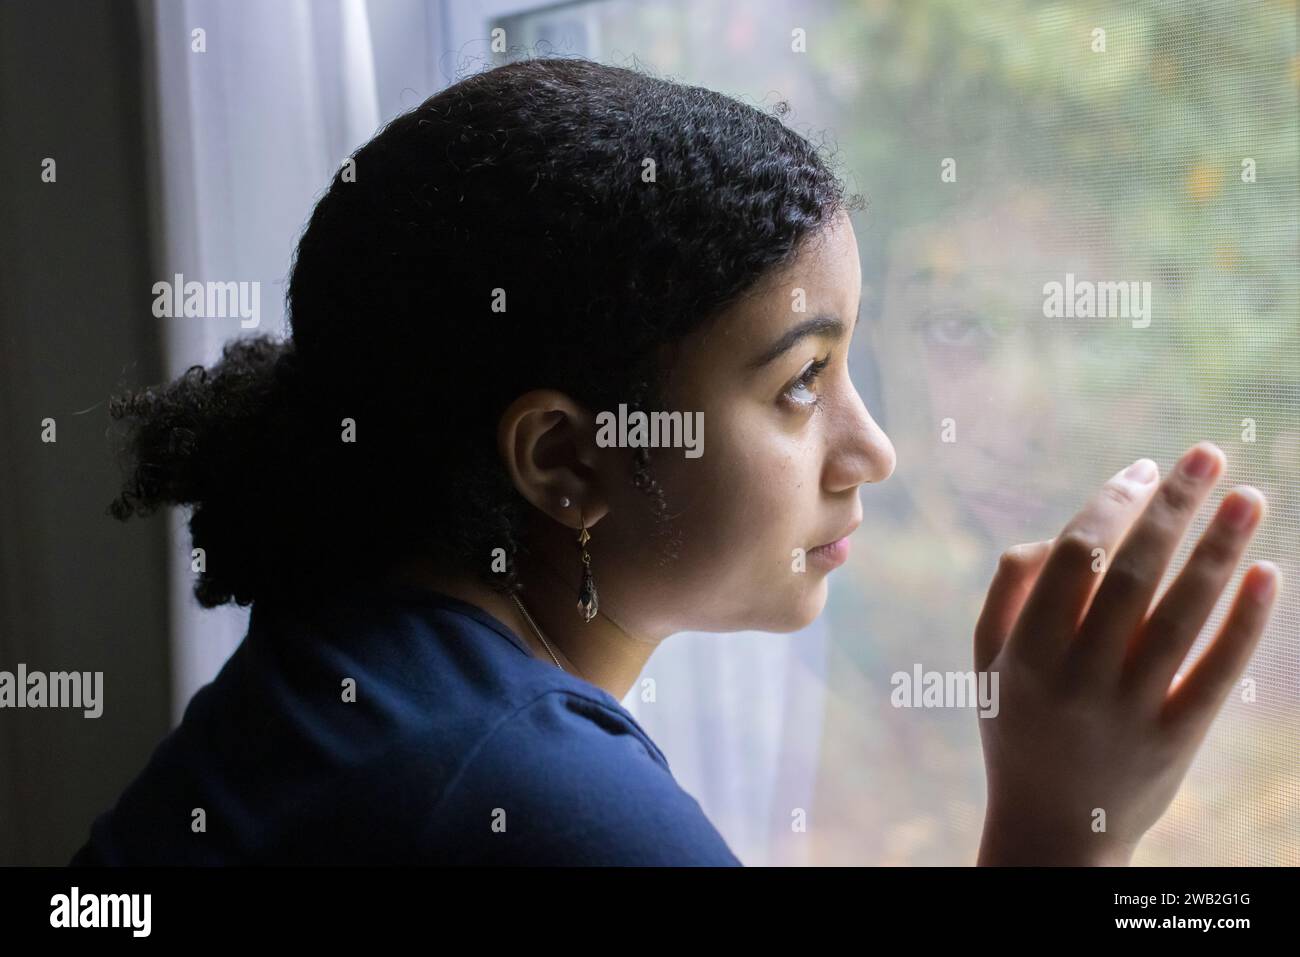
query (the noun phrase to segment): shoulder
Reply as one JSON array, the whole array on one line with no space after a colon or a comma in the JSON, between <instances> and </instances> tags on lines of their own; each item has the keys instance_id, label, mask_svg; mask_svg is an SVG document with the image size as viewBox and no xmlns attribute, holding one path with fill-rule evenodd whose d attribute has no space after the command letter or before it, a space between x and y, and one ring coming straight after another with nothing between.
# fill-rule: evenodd
<instances>
[{"instance_id":1,"label":"shoulder","mask_svg":"<svg viewBox=\"0 0 1300 957\"><path fill-rule=\"evenodd\" d=\"M502 716L468 754L433 809L430 821L441 856L463 863L654 865L736 865L740 863L692 796L676 782L663 755L635 721L613 698L596 690L552 686L540 688L522 704Z\"/></svg>"}]
</instances>

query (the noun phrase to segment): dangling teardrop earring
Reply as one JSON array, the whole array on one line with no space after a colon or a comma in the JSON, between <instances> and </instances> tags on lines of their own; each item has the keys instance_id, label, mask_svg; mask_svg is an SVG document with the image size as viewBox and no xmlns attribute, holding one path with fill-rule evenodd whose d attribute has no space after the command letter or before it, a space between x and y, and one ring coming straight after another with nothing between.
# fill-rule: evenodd
<instances>
[{"instance_id":1,"label":"dangling teardrop earring","mask_svg":"<svg viewBox=\"0 0 1300 957\"><path fill-rule=\"evenodd\" d=\"M598 596L590 565L591 559L585 545L591 537L585 525L585 519L579 506L581 529L577 541L583 566L581 583L577 607L586 622L590 622L596 615L598 610Z\"/></svg>"}]
</instances>

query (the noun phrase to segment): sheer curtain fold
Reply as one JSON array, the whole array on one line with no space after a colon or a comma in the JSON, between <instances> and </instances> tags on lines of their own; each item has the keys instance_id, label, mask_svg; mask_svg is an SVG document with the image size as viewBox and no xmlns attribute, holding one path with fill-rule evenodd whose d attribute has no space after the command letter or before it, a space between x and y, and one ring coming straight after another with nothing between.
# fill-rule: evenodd
<instances>
[{"instance_id":1,"label":"sheer curtain fold","mask_svg":"<svg viewBox=\"0 0 1300 957\"><path fill-rule=\"evenodd\" d=\"M365 0L182 0L153 5L161 158L164 281L257 282L258 290L257 326L239 318L162 318L168 374L174 377L191 365L215 362L225 341L240 334L284 335L284 290L294 244L316 197L349 152L372 135L380 123L373 45ZM173 514L173 719L178 722L192 694L212 677L245 633L248 610L230 607L204 612L194 601L186 514Z\"/></svg>"}]
</instances>

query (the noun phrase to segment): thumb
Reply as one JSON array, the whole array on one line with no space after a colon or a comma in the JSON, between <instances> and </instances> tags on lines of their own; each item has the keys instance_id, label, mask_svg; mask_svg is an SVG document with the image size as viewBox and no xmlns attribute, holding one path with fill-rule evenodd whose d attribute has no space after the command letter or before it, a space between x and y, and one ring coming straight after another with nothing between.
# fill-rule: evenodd
<instances>
[{"instance_id":1,"label":"thumb","mask_svg":"<svg viewBox=\"0 0 1300 957\"><path fill-rule=\"evenodd\" d=\"M994 660L1015 623L1055 541L1054 539L1013 546L1002 553L975 628L974 641L974 652L976 672L985 671Z\"/></svg>"}]
</instances>

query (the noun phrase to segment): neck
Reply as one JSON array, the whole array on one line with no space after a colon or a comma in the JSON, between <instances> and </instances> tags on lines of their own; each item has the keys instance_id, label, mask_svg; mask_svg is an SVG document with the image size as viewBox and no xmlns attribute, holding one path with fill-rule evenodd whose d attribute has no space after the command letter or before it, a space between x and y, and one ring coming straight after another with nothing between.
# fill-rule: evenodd
<instances>
[{"instance_id":1,"label":"neck","mask_svg":"<svg viewBox=\"0 0 1300 957\"><path fill-rule=\"evenodd\" d=\"M628 694L658 642L654 639L638 637L627 631L611 616L617 610L602 607L589 623L577 609L578 582L567 583L560 573L549 567L546 575L520 573L523 588L519 598L545 637L564 671L601 688L620 701ZM397 565L393 574L398 580L460 599L481 608L507 626L526 643L536 656L554 667L554 659L514 600L471 576L450 576L438 573L426 560L414 560Z\"/></svg>"}]
</instances>

